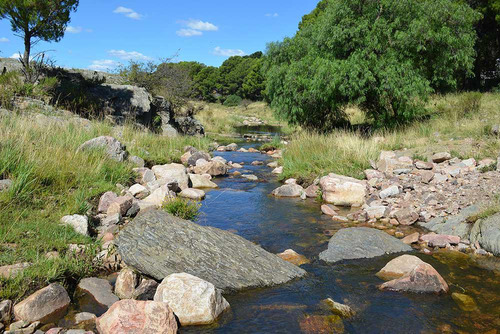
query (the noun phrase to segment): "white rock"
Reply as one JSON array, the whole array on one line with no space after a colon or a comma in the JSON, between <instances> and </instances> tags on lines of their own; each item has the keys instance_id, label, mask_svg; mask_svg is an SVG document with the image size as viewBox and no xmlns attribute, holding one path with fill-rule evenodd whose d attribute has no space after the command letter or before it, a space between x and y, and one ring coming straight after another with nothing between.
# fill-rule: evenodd
<instances>
[{"instance_id":1,"label":"white rock","mask_svg":"<svg viewBox=\"0 0 500 334\"><path fill-rule=\"evenodd\" d=\"M381 191L379 195L381 199L383 199L394 196L398 195L400 193L399 188L398 186L394 185L393 185Z\"/></svg>"},{"instance_id":2,"label":"white rock","mask_svg":"<svg viewBox=\"0 0 500 334\"><path fill-rule=\"evenodd\" d=\"M133 196L140 199L147 197L149 194L149 190L145 187L144 186L139 184L135 184L129 188L129 191L131 194Z\"/></svg>"},{"instance_id":3,"label":"white rock","mask_svg":"<svg viewBox=\"0 0 500 334\"><path fill-rule=\"evenodd\" d=\"M362 181L349 177L333 174L320 178L320 186L322 190L323 198L326 203L342 206L361 206L365 203L366 191L366 184Z\"/></svg>"},{"instance_id":4,"label":"white rock","mask_svg":"<svg viewBox=\"0 0 500 334\"><path fill-rule=\"evenodd\" d=\"M176 181L181 189L185 189L188 188L189 179L185 165L180 164L172 163L174 164L159 165L151 167L153 172L158 180L163 179L172 179Z\"/></svg>"},{"instance_id":5,"label":"white rock","mask_svg":"<svg viewBox=\"0 0 500 334\"><path fill-rule=\"evenodd\" d=\"M193 188L216 188L219 186L213 182L208 178L204 175L194 174L189 174L189 177Z\"/></svg>"},{"instance_id":6,"label":"white rock","mask_svg":"<svg viewBox=\"0 0 500 334\"><path fill-rule=\"evenodd\" d=\"M140 202L140 203L141 210L143 210L143 205L144 207L148 204L158 207L161 207L166 199L170 195L170 191L167 184L157 189L150 195Z\"/></svg>"},{"instance_id":7,"label":"white rock","mask_svg":"<svg viewBox=\"0 0 500 334\"><path fill-rule=\"evenodd\" d=\"M154 297L154 301L167 303L174 312L183 326L192 325L200 325L213 323L222 312L229 308L229 304L214 285L195 276L185 273L178 273L167 276L158 287Z\"/></svg>"},{"instance_id":8,"label":"white rock","mask_svg":"<svg viewBox=\"0 0 500 334\"><path fill-rule=\"evenodd\" d=\"M61 223L64 225L68 225L73 227L75 231L76 232L83 235L88 236L88 219L86 216L78 215L74 214L76 215L71 215L65 216L61 218Z\"/></svg>"},{"instance_id":9,"label":"white rock","mask_svg":"<svg viewBox=\"0 0 500 334\"><path fill-rule=\"evenodd\" d=\"M205 198L205 192L202 190L198 189L188 188L189 189L185 189L177 196L194 200L201 200Z\"/></svg>"},{"instance_id":10,"label":"white rock","mask_svg":"<svg viewBox=\"0 0 500 334\"><path fill-rule=\"evenodd\" d=\"M283 168L281 165L280 167L276 167L272 172L274 174L282 174L283 172Z\"/></svg>"}]
</instances>

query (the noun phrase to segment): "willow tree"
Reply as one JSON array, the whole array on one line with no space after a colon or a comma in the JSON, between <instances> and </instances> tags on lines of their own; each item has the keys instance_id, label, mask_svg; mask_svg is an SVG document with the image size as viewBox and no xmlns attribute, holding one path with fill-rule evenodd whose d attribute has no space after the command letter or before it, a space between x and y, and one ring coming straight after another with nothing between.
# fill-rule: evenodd
<instances>
[{"instance_id":1,"label":"willow tree","mask_svg":"<svg viewBox=\"0 0 500 334\"><path fill-rule=\"evenodd\" d=\"M76 10L80 0L0 0L0 18L7 19L10 21L12 30L16 36L21 37L24 41L24 53L22 57L23 64L29 68L31 49L33 45L40 41L45 41L49 42L53 41L58 42L63 38L67 25L70 21L70 14Z\"/></svg>"},{"instance_id":2,"label":"willow tree","mask_svg":"<svg viewBox=\"0 0 500 334\"><path fill-rule=\"evenodd\" d=\"M311 128L327 130L338 125L346 124L347 117L344 112L347 105L356 104L372 119L383 124L405 121L415 117L421 110L425 100L433 90L453 90L461 73L472 74L475 54L474 47L476 36L473 25L481 16L466 4L455 0L328 0L321 3L324 8L324 13L316 13L303 22L300 29L294 37L268 46L265 68L267 79L266 94L273 108L292 123Z\"/></svg>"}]
</instances>

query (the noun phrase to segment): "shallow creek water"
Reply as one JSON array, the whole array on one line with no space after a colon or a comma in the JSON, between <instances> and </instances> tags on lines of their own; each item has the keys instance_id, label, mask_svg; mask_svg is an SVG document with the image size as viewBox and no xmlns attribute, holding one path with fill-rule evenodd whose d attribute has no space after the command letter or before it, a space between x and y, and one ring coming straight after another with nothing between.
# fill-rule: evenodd
<instances>
[{"instance_id":1,"label":"shallow creek water","mask_svg":"<svg viewBox=\"0 0 500 334\"><path fill-rule=\"evenodd\" d=\"M202 213L197 223L231 231L261 246L269 252L278 253L291 248L310 259L312 263L301 266L308 272L306 277L277 287L247 291L225 296L231 306L231 310L223 315L216 325L208 327L192 327L180 328L182 333L300 333L307 328L304 322L305 316L327 316L332 314L321 307L320 301L329 297L336 301L350 305L358 314L353 318L345 321L339 326L347 333L500 333L500 261L496 259L474 259L456 252L442 252L426 255L417 252L413 253L435 267L450 285L450 293L442 296L381 292L376 287L383 282L375 275L394 255L365 260L356 260L333 264L327 264L318 260L318 253L327 248L328 234L343 227L321 214L319 204L313 200L277 199L268 194L280 184L267 166L251 166L251 162L257 160L272 161L268 156L257 153L215 152L229 161L246 163L240 172L256 174L260 181L248 181L240 177L229 177L216 179L220 189L209 191L201 209ZM475 299L479 310L471 312L462 311L451 297L451 292L465 293ZM244 148L255 147L259 144L244 144ZM331 330L320 333L335 332Z\"/></svg>"}]
</instances>

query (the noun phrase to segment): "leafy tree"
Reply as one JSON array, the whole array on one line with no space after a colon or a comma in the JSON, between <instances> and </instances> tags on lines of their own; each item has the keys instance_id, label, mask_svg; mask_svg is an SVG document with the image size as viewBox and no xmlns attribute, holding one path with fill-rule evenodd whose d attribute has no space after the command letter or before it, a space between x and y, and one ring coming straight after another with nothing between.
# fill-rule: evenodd
<instances>
[{"instance_id":1,"label":"leafy tree","mask_svg":"<svg viewBox=\"0 0 500 334\"><path fill-rule=\"evenodd\" d=\"M500 0L467 0L467 3L482 14L482 18L475 26L478 37L475 48L477 55L474 67L474 77L467 81L467 88L476 90L479 89L487 89L500 83L500 66L497 59L500 59ZM490 77L494 76L495 71L497 71L496 80L483 81L483 76Z\"/></svg>"},{"instance_id":2,"label":"leafy tree","mask_svg":"<svg viewBox=\"0 0 500 334\"><path fill-rule=\"evenodd\" d=\"M30 59L31 47L38 42L42 40L48 42L53 41L57 42L61 40L64 35L66 27L70 20L70 14L76 10L80 0L0 0L0 18L5 18L10 20L12 29L19 37L23 38L25 48L23 58L23 64L28 67Z\"/></svg>"},{"instance_id":3,"label":"leafy tree","mask_svg":"<svg viewBox=\"0 0 500 334\"><path fill-rule=\"evenodd\" d=\"M244 79L241 89L242 95L246 98L254 101L262 99L263 92L265 88L265 79L262 73L262 60L254 63L249 72Z\"/></svg>"},{"instance_id":4,"label":"leafy tree","mask_svg":"<svg viewBox=\"0 0 500 334\"><path fill-rule=\"evenodd\" d=\"M210 66L202 69L194 78L193 97L197 98L211 102L215 102L214 93L218 91L218 87L219 69L215 67Z\"/></svg>"},{"instance_id":5,"label":"leafy tree","mask_svg":"<svg viewBox=\"0 0 500 334\"><path fill-rule=\"evenodd\" d=\"M224 106L229 107L235 107L241 104L242 102L242 98L236 95L232 95L228 96L224 103Z\"/></svg>"},{"instance_id":6,"label":"leafy tree","mask_svg":"<svg viewBox=\"0 0 500 334\"><path fill-rule=\"evenodd\" d=\"M308 25L316 21L318 17L322 15L324 13L327 6L329 0L321 0L316 7L312 12L303 16L302 20L299 24L299 30L303 29L304 28Z\"/></svg>"},{"instance_id":7,"label":"leafy tree","mask_svg":"<svg viewBox=\"0 0 500 334\"><path fill-rule=\"evenodd\" d=\"M356 104L370 117L379 123L390 123L409 120L423 108L423 102L433 90L455 89L460 69L470 74L473 66L475 35L473 25L479 18L477 13L468 6L453 0L421 0L417 1L403 0L328 0L323 13L307 24L292 38L288 38L281 42L268 45L265 69L267 78L266 92L273 108L292 123L324 130L346 123L345 107L350 103Z\"/></svg>"}]
</instances>

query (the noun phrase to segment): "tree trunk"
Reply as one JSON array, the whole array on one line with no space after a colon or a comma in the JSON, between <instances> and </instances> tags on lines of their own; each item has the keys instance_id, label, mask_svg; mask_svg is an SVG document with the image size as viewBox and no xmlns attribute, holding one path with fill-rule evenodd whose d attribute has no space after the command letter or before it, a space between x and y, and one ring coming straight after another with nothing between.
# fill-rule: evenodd
<instances>
[{"instance_id":1,"label":"tree trunk","mask_svg":"<svg viewBox=\"0 0 500 334\"><path fill-rule=\"evenodd\" d=\"M26 32L24 39L24 43L25 49L23 57L23 62L26 69L27 70L29 70L30 65L30 61L31 43L31 35L27 33Z\"/></svg>"}]
</instances>

